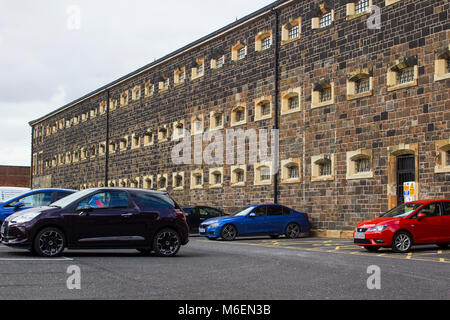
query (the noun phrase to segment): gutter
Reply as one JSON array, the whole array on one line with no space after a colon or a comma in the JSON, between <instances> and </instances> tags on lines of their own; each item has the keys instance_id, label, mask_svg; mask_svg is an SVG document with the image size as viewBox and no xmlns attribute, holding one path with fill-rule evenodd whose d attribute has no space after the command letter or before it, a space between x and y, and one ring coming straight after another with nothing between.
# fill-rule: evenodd
<instances>
[{"instance_id":1,"label":"gutter","mask_svg":"<svg viewBox=\"0 0 450 320\"><path fill-rule=\"evenodd\" d=\"M274 100L274 124L273 129L278 131L279 127L279 44L279 31L280 33L279 11L274 7L271 11L275 16L275 27L276 29L274 35L275 48L274 53ZM274 176L274 203L277 204L278 200L279 185L278 187L279 179L279 144L278 149L273 156L274 156L274 160L273 167L276 166L277 170Z\"/></svg>"}]
</instances>

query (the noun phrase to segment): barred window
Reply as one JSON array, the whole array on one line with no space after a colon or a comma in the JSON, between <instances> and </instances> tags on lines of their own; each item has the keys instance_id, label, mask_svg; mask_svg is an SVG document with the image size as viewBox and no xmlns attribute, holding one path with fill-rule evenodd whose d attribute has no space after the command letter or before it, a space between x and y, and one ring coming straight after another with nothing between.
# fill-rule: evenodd
<instances>
[{"instance_id":1,"label":"barred window","mask_svg":"<svg viewBox=\"0 0 450 320\"><path fill-rule=\"evenodd\" d=\"M356 171L359 173L371 172L371 168L370 159L364 158L356 161Z\"/></svg>"},{"instance_id":2,"label":"barred window","mask_svg":"<svg viewBox=\"0 0 450 320\"><path fill-rule=\"evenodd\" d=\"M202 184L202 176L198 174L198 175L195 176L195 185L198 186Z\"/></svg>"},{"instance_id":3,"label":"barred window","mask_svg":"<svg viewBox=\"0 0 450 320\"><path fill-rule=\"evenodd\" d=\"M268 37L262 40L262 50L266 50L271 48L271 37Z\"/></svg>"},{"instance_id":4,"label":"barred window","mask_svg":"<svg viewBox=\"0 0 450 320\"><path fill-rule=\"evenodd\" d=\"M222 57L220 57L217 61L217 68L222 68L224 65L224 59L225 59L223 55Z\"/></svg>"},{"instance_id":5,"label":"barred window","mask_svg":"<svg viewBox=\"0 0 450 320\"><path fill-rule=\"evenodd\" d=\"M186 79L185 74L185 72L182 72L179 76L179 81L180 83L184 83L185 81L185 77Z\"/></svg>"},{"instance_id":6,"label":"barred window","mask_svg":"<svg viewBox=\"0 0 450 320\"><path fill-rule=\"evenodd\" d=\"M238 55L238 59L241 60L245 58L246 54L246 49L245 47L240 49L239 48Z\"/></svg>"},{"instance_id":7,"label":"barred window","mask_svg":"<svg viewBox=\"0 0 450 320\"><path fill-rule=\"evenodd\" d=\"M323 28L328 26L331 25L332 19L332 13L330 12L331 13L327 13L320 17L320 27Z\"/></svg>"},{"instance_id":8,"label":"barred window","mask_svg":"<svg viewBox=\"0 0 450 320\"><path fill-rule=\"evenodd\" d=\"M183 181L183 177L179 175L177 175L175 179L175 184L177 188L182 187Z\"/></svg>"},{"instance_id":9,"label":"barred window","mask_svg":"<svg viewBox=\"0 0 450 320\"><path fill-rule=\"evenodd\" d=\"M164 82L164 88L167 89L169 88L170 80L171 79L166 79Z\"/></svg>"},{"instance_id":10,"label":"barred window","mask_svg":"<svg viewBox=\"0 0 450 320\"><path fill-rule=\"evenodd\" d=\"M263 167L260 169L260 173L261 181L266 181L270 180L270 168L268 167Z\"/></svg>"},{"instance_id":11,"label":"barred window","mask_svg":"<svg viewBox=\"0 0 450 320\"><path fill-rule=\"evenodd\" d=\"M326 176L331 175L332 171L331 165L331 161L329 160L325 160L319 164L319 168L320 176Z\"/></svg>"},{"instance_id":12,"label":"barred window","mask_svg":"<svg viewBox=\"0 0 450 320\"><path fill-rule=\"evenodd\" d=\"M197 71L197 75L199 76L203 75L204 71L204 66L202 63L200 66L199 64Z\"/></svg>"},{"instance_id":13,"label":"barred window","mask_svg":"<svg viewBox=\"0 0 450 320\"><path fill-rule=\"evenodd\" d=\"M166 188L166 186L167 182L165 177L162 177L161 179L160 177L159 184L160 189Z\"/></svg>"},{"instance_id":14,"label":"barred window","mask_svg":"<svg viewBox=\"0 0 450 320\"><path fill-rule=\"evenodd\" d=\"M320 95L320 101L322 102L326 102L332 100L332 88L330 87L328 88L324 88Z\"/></svg>"},{"instance_id":15,"label":"barred window","mask_svg":"<svg viewBox=\"0 0 450 320\"><path fill-rule=\"evenodd\" d=\"M299 33L300 29L299 25L297 25L289 29L289 40L295 39L299 37Z\"/></svg>"},{"instance_id":16,"label":"barred window","mask_svg":"<svg viewBox=\"0 0 450 320\"><path fill-rule=\"evenodd\" d=\"M356 4L355 13L358 14L365 12L369 10L369 0L359 0Z\"/></svg>"},{"instance_id":17,"label":"barred window","mask_svg":"<svg viewBox=\"0 0 450 320\"><path fill-rule=\"evenodd\" d=\"M412 66L411 68L407 68L399 71L397 75L398 77L398 84L403 84L408 83L414 81L414 69Z\"/></svg>"},{"instance_id":18,"label":"barred window","mask_svg":"<svg viewBox=\"0 0 450 320\"><path fill-rule=\"evenodd\" d=\"M299 177L299 167L295 165L293 165L289 167L288 170L289 179L298 179Z\"/></svg>"},{"instance_id":19,"label":"barred window","mask_svg":"<svg viewBox=\"0 0 450 320\"><path fill-rule=\"evenodd\" d=\"M216 172L215 174L214 172L214 181L216 185L221 184L222 182L222 177L221 173Z\"/></svg>"},{"instance_id":20,"label":"barred window","mask_svg":"<svg viewBox=\"0 0 450 320\"><path fill-rule=\"evenodd\" d=\"M298 96L294 96L294 97L289 98L288 102L289 110L291 110L299 108L299 98Z\"/></svg>"},{"instance_id":21,"label":"barred window","mask_svg":"<svg viewBox=\"0 0 450 320\"><path fill-rule=\"evenodd\" d=\"M270 114L270 103L266 102L264 103L262 103L261 108L261 114L262 116L266 116Z\"/></svg>"},{"instance_id":22,"label":"barred window","mask_svg":"<svg viewBox=\"0 0 450 320\"><path fill-rule=\"evenodd\" d=\"M236 181L237 183L241 183L245 181L245 179L244 170L237 170L235 171L236 177Z\"/></svg>"},{"instance_id":23,"label":"barred window","mask_svg":"<svg viewBox=\"0 0 450 320\"><path fill-rule=\"evenodd\" d=\"M218 115L216 115L215 118L215 126L218 127L222 126L223 123L222 119L222 115L220 114Z\"/></svg>"},{"instance_id":24,"label":"barred window","mask_svg":"<svg viewBox=\"0 0 450 320\"><path fill-rule=\"evenodd\" d=\"M365 93L370 91L370 80L369 78L365 78L356 82L356 93L358 94Z\"/></svg>"},{"instance_id":25,"label":"barred window","mask_svg":"<svg viewBox=\"0 0 450 320\"><path fill-rule=\"evenodd\" d=\"M245 120L245 115L243 110L237 110L235 114L235 121L237 122L241 122Z\"/></svg>"}]
</instances>

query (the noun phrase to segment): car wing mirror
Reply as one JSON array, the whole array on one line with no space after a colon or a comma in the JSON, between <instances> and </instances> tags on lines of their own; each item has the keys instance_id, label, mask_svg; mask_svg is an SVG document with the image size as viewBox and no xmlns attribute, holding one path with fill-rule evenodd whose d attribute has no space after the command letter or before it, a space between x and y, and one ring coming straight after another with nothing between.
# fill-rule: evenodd
<instances>
[{"instance_id":1,"label":"car wing mirror","mask_svg":"<svg viewBox=\"0 0 450 320\"><path fill-rule=\"evenodd\" d=\"M88 216L89 214L89 213L93 211L93 208L91 206L87 205L85 206L84 206L77 208L77 212L78 211L81 213L78 215L83 216Z\"/></svg>"},{"instance_id":2,"label":"car wing mirror","mask_svg":"<svg viewBox=\"0 0 450 320\"><path fill-rule=\"evenodd\" d=\"M251 213L247 216L251 218L257 217L256 216L256 214L255 213Z\"/></svg>"},{"instance_id":3,"label":"car wing mirror","mask_svg":"<svg viewBox=\"0 0 450 320\"><path fill-rule=\"evenodd\" d=\"M21 208L25 207L25 204L23 202L19 202L14 205L14 210L17 211Z\"/></svg>"},{"instance_id":4,"label":"car wing mirror","mask_svg":"<svg viewBox=\"0 0 450 320\"><path fill-rule=\"evenodd\" d=\"M419 213L417 219L420 221L427 217L427 214L425 213Z\"/></svg>"}]
</instances>

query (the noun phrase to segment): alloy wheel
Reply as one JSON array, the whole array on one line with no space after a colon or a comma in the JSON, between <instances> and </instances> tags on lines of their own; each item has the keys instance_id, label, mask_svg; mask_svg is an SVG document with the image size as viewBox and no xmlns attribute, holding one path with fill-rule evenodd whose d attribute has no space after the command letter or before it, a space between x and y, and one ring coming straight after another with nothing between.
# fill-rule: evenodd
<instances>
[{"instance_id":1,"label":"alloy wheel","mask_svg":"<svg viewBox=\"0 0 450 320\"><path fill-rule=\"evenodd\" d=\"M237 235L237 233L236 228L232 225L227 225L223 228L222 233L222 237L224 240L231 241L235 239Z\"/></svg>"},{"instance_id":2,"label":"alloy wheel","mask_svg":"<svg viewBox=\"0 0 450 320\"><path fill-rule=\"evenodd\" d=\"M61 253L64 248L64 239L63 235L59 232L55 230L49 230L42 233L39 238L39 248L43 255L51 257L56 256Z\"/></svg>"},{"instance_id":3,"label":"alloy wheel","mask_svg":"<svg viewBox=\"0 0 450 320\"><path fill-rule=\"evenodd\" d=\"M300 229L298 225L294 223L292 223L288 225L286 229L286 236L291 239L297 238L300 234Z\"/></svg>"},{"instance_id":4,"label":"alloy wheel","mask_svg":"<svg viewBox=\"0 0 450 320\"><path fill-rule=\"evenodd\" d=\"M403 233L401 233L395 237L394 245L397 252L407 252L410 250L412 243L411 244L411 239L407 234Z\"/></svg>"},{"instance_id":5,"label":"alloy wheel","mask_svg":"<svg viewBox=\"0 0 450 320\"><path fill-rule=\"evenodd\" d=\"M178 251L180 247L180 240L176 232L170 230L166 230L158 234L156 242L158 254L165 256L171 256L175 255Z\"/></svg>"}]
</instances>

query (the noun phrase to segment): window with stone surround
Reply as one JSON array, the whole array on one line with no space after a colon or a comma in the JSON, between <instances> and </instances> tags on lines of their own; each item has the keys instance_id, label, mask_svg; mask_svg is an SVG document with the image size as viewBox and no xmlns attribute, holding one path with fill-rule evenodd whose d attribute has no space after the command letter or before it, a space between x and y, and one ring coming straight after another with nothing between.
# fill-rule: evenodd
<instances>
[{"instance_id":1,"label":"window with stone surround","mask_svg":"<svg viewBox=\"0 0 450 320\"><path fill-rule=\"evenodd\" d=\"M346 7L347 9L347 20L350 20L361 16L366 14L370 14L372 11L373 0L354 0L348 2Z\"/></svg>"},{"instance_id":2,"label":"window with stone surround","mask_svg":"<svg viewBox=\"0 0 450 320\"><path fill-rule=\"evenodd\" d=\"M153 130L148 129L144 134L144 139L143 137L144 143L143 141L144 147L150 146L154 144L154 135L152 131Z\"/></svg>"},{"instance_id":3,"label":"window with stone surround","mask_svg":"<svg viewBox=\"0 0 450 320\"><path fill-rule=\"evenodd\" d=\"M292 158L281 161L281 183L297 183L301 181L300 174L300 158Z\"/></svg>"},{"instance_id":4,"label":"window with stone surround","mask_svg":"<svg viewBox=\"0 0 450 320\"><path fill-rule=\"evenodd\" d=\"M155 86L151 81L147 81L145 85L144 92L145 97L150 97L154 95L155 91Z\"/></svg>"},{"instance_id":5,"label":"window with stone surround","mask_svg":"<svg viewBox=\"0 0 450 320\"><path fill-rule=\"evenodd\" d=\"M264 162L262 163L258 163L254 165L254 185L270 185L272 182L272 163L270 162Z\"/></svg>"},{"instance_id":6,"label":"window with stone surround","mask_svg":"<svg viewBox=\"0 0 450 320\"><path fill-rule=\"evenodd\" d=\"M81 150L81 160L86 160L88 157L88 149L85 147L84 146Z\"/></svg>"},{"instance_id":7,"label":"window with stone surround","mask_svg":"<svg viewBox=\"0 0 450 320\"><path fill-rule=\"evenodd\" d=\"M211 60L211 69L220 69L224 67L225 63L225 55L222 54L216 58Z\"/></svg>"},{"instance_id":8,"label":"window with stone surround","mask_svg":"<svg viewBox=\"0 0 450 320\"><path fill-rule=\"evenodd\" d=\"M313 156L311 159L312 174L311 181L315 182L322 181L330 181L334 180L334 176L335 156L334 154L324 154L317 156Z\"/></svg>"},{"instance_id":9,"label":"window with stone surround","mask_svg":"<svg viewBox=\"0 0 450 320\"><path fill-rule=\"evenodd\" d=\"M72 161L72 156L71 152L66 152L65 158L66 158L65 162L66 164L70 164Z\"/></svg>"},{"instance_id":10,"label":"window with stone surround","mask_svg":"<svg viewBox=\"0 0 450 320\"><path fill-rule=\"evenodd\" d=\"M440 80L450 79L450 43L447 47L443 49L437 50L435 57L435 70L434 81L442 81Z\"/></svg>"},{"instance_id":11,"label":"window with stone surround","mask_svg":"<svg viewBox=\"0 0 450 320\"><path fill-rule=\"evenodd\" d=\"M349 75L348 74L347 83L347 100L352 100L373 95L373 82L372 71L368 69L359 69Z\"/></svg>"},{"instance_id":12,"label":"window with stone surround","mask_svg":"<svg viewBox=\"0 0 450 320\"><path fill-rule=\"evenodd\" d=\"M177 140L181 139L185 137L185 122L184 120L181 120L174 122L173 126L174 130L173 131L173 135L172 140Z\"/></svg>"},{"instance_id":13,"label":"window with stone surround","mask_svg":"<svg viewBox=\"0 0 450 320\"><path fill-rule=\"evenodd\" d=\"M109 180L108 182L108 186L113 188L116 187L117 183L116 185L116 181L112 180Z\"/></svg>"},{"instance_id":14,"label":"window with stone surround","mask_svg":"<svg viewBox=\"0 0 450 320\"><path fill-rule=\"evenodd\" d=\"M131 144L131 149L136 149L140 147L141 145L141 139L140 135L136 134L134 134L132 135Z\"/></svg>"},{"instance_id":15,"label":"window with stone surround","mask_svg":"<svg viewBox=\"0 0 450 320\"><path fill-rule=\"evenodd\" d=\"M346 176L347 180L364 179L373 178L374 175L372 162L373 160L372 154L372 150L368 149L362 149L355 151L351 152L347 152L346 160L347 164L347 171Z\"/></svg>"},{"instance_id":16,"label":"window with stone surround","mask_svg":"<svg viewBox=\"0 0 450 320\"><path fill-rule=\"evenodd\" d=\"M75 163L79 162L80 161L80 157L81 155L79 150L75 150L73 153L72 162Z\"/></svg>"},{"instance_id":17,"label":"window with stone surround","mask_svg":"<svg viewBox=\"0 0 450 320\"><path fill-rule=\"evenodd\" d=\"M178 172L173 174L173 187L174 191L179 191L184 189L184 172Z\"/></svg>"},{"instance_id":18,"label":"window with stone surround","mask_svg":"<svg viewBox=\"0 0 450 320\"><path fill-rule=\"evenodd\" d=\"M281 115L291 114L292 113L301 111L300 97L301 97L301 87L297 88L290 89L281 93L282 98L281 111Z\"/></svg>"},{"instance_id":19,"label":"window with stone surround","mask_svg":"<svg viewBox=\"0 0 450 320\"><path fill-rule=\"evenodd\" d=\"M205 59L203 58L198 58L200 59L196 59L192 68L192 79L196 79L204 76L205 72Z\"/></svg>"},{"instance_id":20,"label":"window with stone surround","mask_svg":"<svg viewBox=\"0 0 450 320\"><path fill-rule=\"evenodd\" d=\"M169 77L163 76L162 75L159 79L158 84L159 82L159 92L163 92L168 90L170 86L170 81Z\"/></svg>"},{"instance_id":21,"label":"window with stone surround","mask_svg":"<svg viewBox=\"0 0 450 320\"><path fill-rule=\"evenodd\" d=\"M128 136L126 136L119 139L119 151L123 151L127 149L128 145Z\"/></svg>"},{"instance_id":22,"label":"window with stone surround","mask_svg":"<svg viewBox=\"0 0 450 320\"><path fill-rule=\"evenodd\" d=\"M210 188L222 188L223 186L223 167L219 168L214 168L210 169L209 176L209 184Z\"/></svg>"},{"instance_id":23,"label":"window with stone surround","mask_svg":"<svg viewBox=\"0 0 450 320\"><path fill-rule=\"evenodd\" d=\"M281 44L283 45L300 39L301 37L301 18L296 18L298 19L294 19L290 20L282 26L282 33L281 35L282 39Z\"/></svg>"},{"instance_id":24,"label":"window with stone surround","mask_svg":"<svg viewBox=\"0 0 450 320\"><path fill-rule=\"evenodd\" d=\"M203 187L203 171L202 169L198 169L191 172L191 183L190 185L191 189L202 189Z\"/></svg>"},{"instance_id":25,"label":"window with stone surround","mask_svg":"<svg viewBox=\"0 0 450 320\"><path fill-rule=\"evenodd\" d=\"M255 103L255 116L254 120L256 121L260 121L272 118L272 97L270 96L265 96L267 97L262 97L256 100Z\"/></svg>"},{"instance_id":26,"label":"window with stone surround","mask_svg":"<svg viewBox=\"0 0 450 320\"><path fill-rule=\"evenodd\" d=\"M133 178L129 180L128 184L129 188L139 188L140 184L140 178L138 177L134 178Z\"/></svg>"},{"instance_id":27,"label":"window with stone surround","mask_svg":"<svg viewBox=\"0 0 450 320\"><path fill-rule=\"evenodd\" d=\"M153 189L153 176L151 175L149 176L147 176L143 177L143 188L146 189L150 190Z\"/></svg>"},{"instance_id":28,"label":"window with stone surround","mask_svg":"<svg viewBox=\"0 0 450 320\"><path fill-rule=\"evenodd\" d=\"M174 84L177 85L185 83L186 79L186 70L185 66L174 71Z\"/></svg>"},{"instance_id":29,"label":"window with stone surround","mask_svg":"<svg viewBox=\"0 0 450 320\"><path fill-rule=\"evenodd\" d=\"M117 143L115 141L111 141L109 144L109 153L113 154L114 153L116 152L117 148Z\"/></svg>"},{"instance_id":30,"label":"window with stone surround","mask_svg":"<svg viewBox=\"0 0 450 320\"><path fill-rule=\"evenodd\" d=\"M331 26L334 21L334 9L333 9L326 3L322 3L316 11L315 15L312 19L312 29L322 29Z\"/></svg>"},{"instance_id":31,"label":"window with stone surround","mask_svg":"<svg viewBox=\"0 0 450 320\"><path fill-rule=\"evenodd\" d=\"M191 135L202 134L204 131L204 123L203 114L199 114L201 115L195 115L191 117Z\"/></svg>"},{"instance_id":32,"label":"window with stone surround","mask_svg":"<svg viewBox=\"0 0 450 320\"><path fill-rule=\"evenodd\" d=\"M119 179L118 187L123 188L127 188L128 186L128 180L126 179Z\"/></svg>"},{"instance_id":33,"label":"window with stone surround","mask_svg":"<svg viewBox=\"0 0 450 320\"><path fill-rule=\"evenodd\" d=\"M104 141L105 142L101 142L99 145L99 156L104 156L106 153L106 142Z\"/></svg>"},{"instance_id":34,"label":"window with stone surround","mask_svg":"<svg viewBox=\"0 0 450 320\"><path fill-rule=\"evenodd\" d=\"M231 186L234 187L242 187L246 185L246 173L247 169L246 165L236 165L231 167Z\"/></svg>"},{"instance_id":35,"label":"window with stone surround","mask_svg":"<svg viewBox=\"0 0 450 320\"><path fill-rule=\"evenodd\" d=\"M64 119L60 119L59 122L59 130L63 130L65 127L65 121Z\"/></svg>"},{"instance_id":36,"label":"window with stone surround","mask_svg":"<svg viewBox=\"0 0 450 320\"><path fill-rule=\"evenodd\" d=\"M416 56L411 56L409 57L403 57L395 61L394 65L388 69L387 80L388 91L393 91L410 87L417 86L418 82L418 62Z\"/></svg>"},{"instance_id":37,"label":"window with stone surround","mask_svg":"<svg viewBox=\"0 0 450 320\"><path fill-rule=\"evenodd\" d=\"M241 105L233 108L231 114L231 127L245 124L247 122L246 111L246 107Z\"/></svg>"},{"instance_id":38,"label":"window with stone surround","mask_svg":"<svg viewBox=\"0 0 450 320\"><path fill-rule=\"evenodd\" d=\"M396 3L401 1L403 0L385 0L385 6L388 6Z\"/></svg>"},{"instance_id":39,"label":"window with stone surround","mask_svg":"<svg viewBox=\"0 0 450 320\"><path fill-rule=\"evenodd\" d=\"M436 144L436 149L437 159L435 169L435 173L450 173L450 139L446 140L437 141Z\"/></svg>"},{"instance_id":40,"label":"window with stone surround","mask_svg":"<svg viewBox=\"0 0 450 320\"><path fill-rule=\"evenodd\" d=\"M132 90L132 99L133 101L138 100L141 98L141 86L135 86Z\"/></svg>"},{"instance_id":41,"label":"window with stone surround","mask_svg":"<svg viewBox=\"0 0 450 320\"><path fill-rule=\"evenodd\" d=\"M232 47L232 61L239 61L245 59L245 58L247 54L247 46L242 43L239 41L233 46Z\"/></svg>"},{"instance_id":42,"label":"window with stone surround","mask_svg":"<svg viewBox=\"0 0 450 320\"><path fill-rule=\"evenodd\" d=\"M168 175L166 174L158 174L157 179L157 186L158 190L162 191L166 191L168 187Z\"/></svg>"},{"instance_id":43,"label":"window with stone surround","mask_svg":"<svg viewBox=\"0 0 450 320\"><path fill-rule=\"evenodd\" d=\"M325 80L318 83L313 86L311 108L316 108L331 105L335 103L334 82L330 82Z\"/></svg>"},{"instance_id":44,"label":"window with stone surround","mask_svg":"<svg viewBox=\"0 0 450 320\"><path fill-rule=\"evenodd\" d=\"M129 101L129 94L128 90L124 92L120 95L120 106L122 107L128 105Z\"/></svg>"},{"instance_id":45,"label":"window with stone surround","mask_svg":"<svg viewBox=\"0 0 450 320\"><path fill-rule=\"evenodd\" d=\"M158 140L159 142L163 142L168 141L169 133L168 125L164 125L160 127L158 131Z\"/></svg>"},{"instance_id":46,"label":"window with stone surround","mask_svg":"<svg viewBox=\"0 0 450 320\"><path fill-rule=\"evenodd\" d=\"M102 101L101 103L100 101L99 107L99 111L100 115L102 115L106 113L107 105L106 101Z\"/></svg>"},{"instance_id":47,"label":"window with stone surround","mask_svg":"<svg viewBox=\"0 0 450 320\"><path fill-rule=\"evenodd\" d=\"M210 115L210 130L216 130L223 129L224 127L224 114L221 112L217 111L213 111Z\"/></svg>"},{"instance_id":48,"label":"window with stone surround","mask_svg":"<svg viewBox=\"0 0 450 320\"><path fill-rule=\"evenodd\" d=\"M92 145L89 149L89 157L91 158L95 158L97 155L97 145Z\"/></svg>"},{"instance_id":49,"label":"window with stone surround","mask_svg":"<svg viewBox=\"0 0 450 320\"><path fill-rule=\"evenodd\" d=\"M266 30L258 33L255 37L255 51L260 52L260 51L264 51L270 49L272 46L272 30Z\"/></svg>"},{"instance_id":50,"label":"window with stone surround","mask_svg":"<svg viewBox=\"0 0 450 320\"><path fill-rule=\"evenodd\" d=\"M118 107L118 100L116 99L110 99L110 111L113 111L117 109Z\"/></svg>"}]
</instances>

